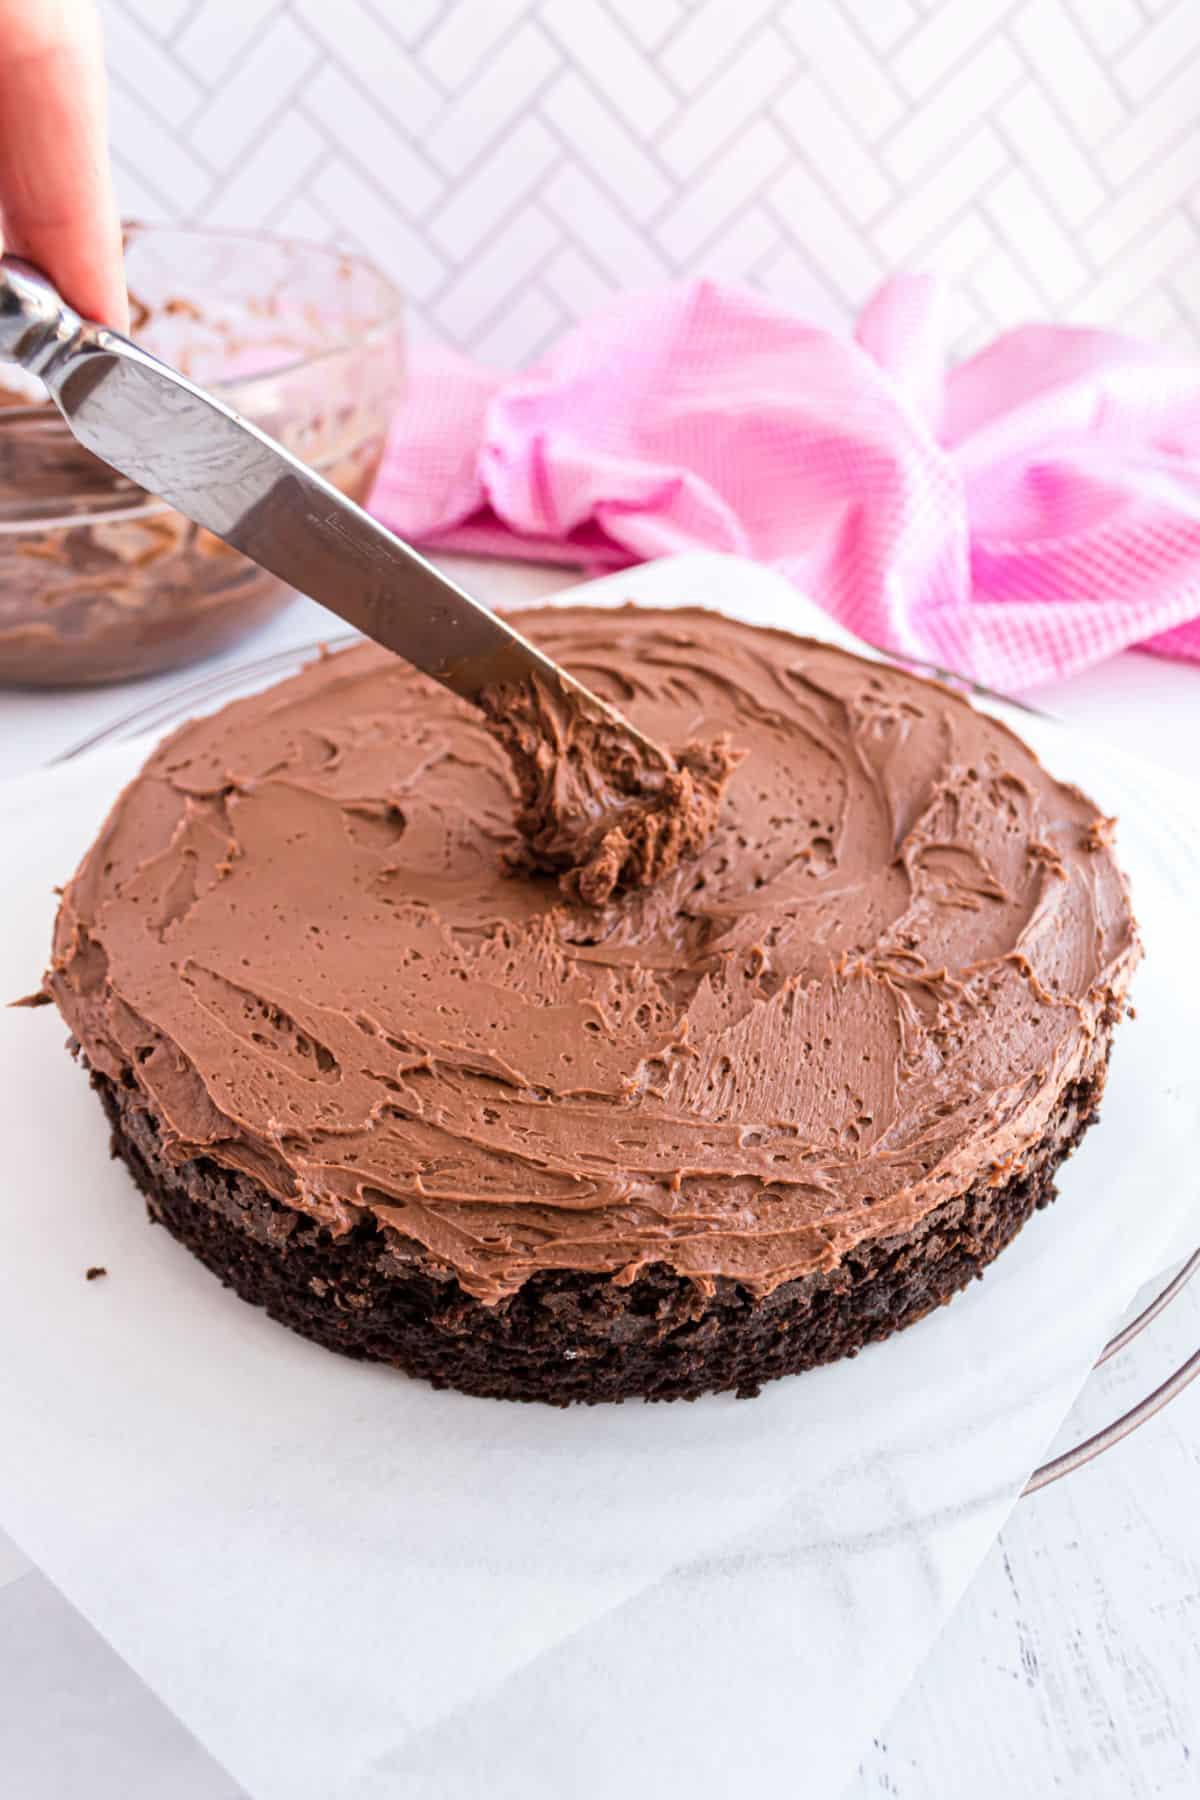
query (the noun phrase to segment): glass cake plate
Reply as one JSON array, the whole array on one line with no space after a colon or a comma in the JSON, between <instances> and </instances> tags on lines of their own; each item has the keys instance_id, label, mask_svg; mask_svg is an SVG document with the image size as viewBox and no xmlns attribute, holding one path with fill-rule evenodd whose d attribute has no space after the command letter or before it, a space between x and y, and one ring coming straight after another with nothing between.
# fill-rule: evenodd
<instances>
[{"instance_id":1,"label":"glass cake plate","mask_svg":"<svg viewBox=\"0 0 1200 1800\"><path fill-rule=\"evenodd\" d=\"M92 750L145 737L153 739L188 720L290 676L321 651L342 649L360 640L354 632L344 632L227 667L183 683L164 696L135 709L79 741L52 759L54 764L70 761ZM1035 1469L1022 1492L1027 1496L1083 1466L1124 1439L1180 1394L1200 1373L1200 1348L1152 1390L1118 1416ZM1175 1300L1200 1267L1200 1249L1195 1250L1112 1337L1093 1364L1096 1370L1125 1350ZM945 669L905 657L901 665L934 677L983 699L1041 717L1039 710Z\"/></svg>"}]
</instances>

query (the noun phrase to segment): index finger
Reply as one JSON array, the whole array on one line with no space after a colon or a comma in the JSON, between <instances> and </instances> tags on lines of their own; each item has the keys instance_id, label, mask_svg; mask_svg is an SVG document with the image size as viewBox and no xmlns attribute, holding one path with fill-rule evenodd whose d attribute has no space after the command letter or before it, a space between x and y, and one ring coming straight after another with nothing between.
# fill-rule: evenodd
<instances>
[{"instance_id":1,"label":"index finger","mask_svg":"<svg viewBox=\"0 0 1200 1800\"><path fill-rule=\"evenodd\" d=\"M128 322L119 225L113 193L106 138L106 101L101 39L95 12L87 0L0 0L0 209L5 247L28 257L57 285L66 300L83 315L126 329Z\"/></svg>"}]
</instances>

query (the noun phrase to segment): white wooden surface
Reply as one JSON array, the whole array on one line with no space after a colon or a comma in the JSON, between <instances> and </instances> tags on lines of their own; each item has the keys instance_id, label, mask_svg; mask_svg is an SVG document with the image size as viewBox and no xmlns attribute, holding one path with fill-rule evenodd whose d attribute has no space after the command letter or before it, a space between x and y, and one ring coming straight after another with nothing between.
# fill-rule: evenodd
<instances>
[{"instance_id":1,"label":"white wooden surface","mask_svg":"<svg viewBox=\"0 0 1200 1800\"><path fill-rule=\"evenodd\" d=\"M1104 1458L1020 1504L936 1647L864 1762L846 1800L1009 1800L1016 1795L1142 1800L1200 1794L1200 1381L1163 1414ZM235 1800L237 1788L17 1550L0 1536L0 1789L22 1800L167 1800ZM1035 697L1038 703L1191 775L1200 773L1200 670L1132 654ZM1064 1445L1123 1410L1200 1344L1200 1278L1133 1347L1095 1376L1061 1435ZM0 694L0 775L31 768L155 691L141 687L62 696ZM485 598L509 602L563 585L563 573L492 564L465 570ZM261 653L319 635L327 618L300 602L238 654ZM799 1745L796 1793L807 1795Z\"/></svg>"}]
</instances>

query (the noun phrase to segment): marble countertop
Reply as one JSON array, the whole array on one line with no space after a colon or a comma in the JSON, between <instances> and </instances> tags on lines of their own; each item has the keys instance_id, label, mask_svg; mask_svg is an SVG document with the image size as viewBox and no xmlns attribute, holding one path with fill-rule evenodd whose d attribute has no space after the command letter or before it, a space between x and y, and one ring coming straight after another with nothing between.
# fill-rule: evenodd
<instances>
[{"instance_id":1,"label":"marble countertop","mask_svg":"<svg viewBox=\"0 0 1200 1800\"><path fill-rule=\"evenodd\" d=\"M880 1730L846 1800L941 1800L970 1791L980 1800L1008 1800L1013 1793L1135 1800L1195 1794L1200 1762L1200 1546L1194 1526L1200 1498L1200 1382L1110 1454L1019 1505L914 1683ZM232 1800L240 1791L151 1693L16 1548L0 1536L0 1763L7 1790L27 1800L86 1794L89 1800ZM1197 774L1199 669L1132 653L1033 696L1037 704L1190 776ZM52 695L0 693L0 776L35 768L91 732L179 684L180 676L134 687ZM1200 1343L1200 1279L1128 1350L1093 1377L1061 1434L1060 1448L1091 1431L1155 1386ZM568 584L570 571L458 562L455 569L489 601L509 604ZM299 600L227 661L311 641L328 629L328 615Z\"/></svg>"}]
</instances>

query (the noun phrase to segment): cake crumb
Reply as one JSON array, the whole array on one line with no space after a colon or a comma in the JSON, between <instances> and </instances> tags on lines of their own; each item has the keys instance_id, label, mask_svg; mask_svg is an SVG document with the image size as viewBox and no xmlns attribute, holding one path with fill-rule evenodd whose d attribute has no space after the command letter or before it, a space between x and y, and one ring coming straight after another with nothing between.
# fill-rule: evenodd
<instances>
[{"instance_id":1,"label":"cake crumb","mask_svg":"<svg viewBox=\"0 0 1200 1800\"><path fill-rule=\"evenodd\" d=\"M105 1266L95 1265L87 1268L86 1273L86 1281L91 1282L100 1278L106 1277L108 1272Z\"/></svg>"},{"instance_id":2,"label":"cake crumb","mask_svg":"<svg viewBox=\"0 0 1200 1800\"><path fill-rule=\"evenodd\" d=\"M1083 848L1089 852L1097 852L1113 847L1117 822L1116 817L1100 815L1090 824L1084 833Z\"/></svg>"}]
</instances>

